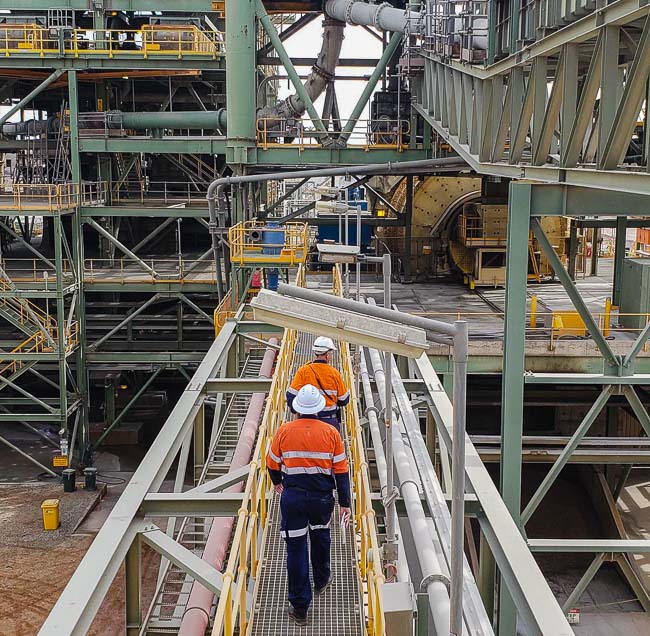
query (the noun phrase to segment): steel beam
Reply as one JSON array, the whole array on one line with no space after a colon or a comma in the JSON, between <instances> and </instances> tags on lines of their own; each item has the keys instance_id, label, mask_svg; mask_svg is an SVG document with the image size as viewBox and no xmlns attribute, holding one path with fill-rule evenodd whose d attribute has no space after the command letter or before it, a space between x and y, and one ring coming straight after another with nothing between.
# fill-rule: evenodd
<instances>
[{"instance_id":1,"label":"steel beam","mask_svg":"<svg viewBox=\"0 0 650 636\"><path fill-rule=\"evenodd\" d=\"M644 554L650 552L650 540L644 539L529 539L527 542L531 551L537 553L600 553Z\"/></svg>"},{"instance_id":2,"label":"steel beam","mask_svg":"<svg viewBox=\"0 0 650 636\"><path fill-rule=\"evenodd\" d=\"M211 591L218 597L223 586L223 578L220 572L189 550L175 541L155 526L148 526L142 530L140 535L143 542Z\"/></svg>"},{"instance_id":3,"label":"steel beam","mask_svg":"<svg viewBox=\"0 0 650 636\"><path fill-rule=\"evenodd\" d=\"M605 560L605 555L602 553L596 555L584 574L574 589L563 604L563 611L567 612L577 603L584 592L597 573L601 566Z\"/></svg>"},{"instance_id":4,"label":"steel beam","mask_svg":"<svg viewBox=\"0 0 650 636\"><path fill-rule=\"evenodd\" d=\"M12 106L0 116L0 126L6 122L17 112L25 107L46 88L65 73L65 69L56 70L40 84L17 103Z\"/></svg>"},{"instance_id":5,"label":"steel beam","mask_svg":"<svg viewBox=\"0 0 650 636\"><path fill-rule=\"evenodd\" d=\"M204 492L198 492L194 488L191 492L173 493L154 493L146 495L141 507L141 513L149 517L235 517L242 504L242 493Z\"/></svg>"}]
</instances>

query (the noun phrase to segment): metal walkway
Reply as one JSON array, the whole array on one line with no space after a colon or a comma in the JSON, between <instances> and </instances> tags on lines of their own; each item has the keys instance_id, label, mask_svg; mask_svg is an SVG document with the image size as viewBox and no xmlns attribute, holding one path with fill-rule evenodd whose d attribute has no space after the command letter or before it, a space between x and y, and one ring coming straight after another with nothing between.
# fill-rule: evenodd
<instances>
[{"instance_id":1,"label":"metal walkway","mask_svg":"<svg viewBox=\"0 0 650 636\"><path fill-rule=\"evenodd\" d=\"M323 596L314 598L308 615L309 621L306 627L297 627L287 616L286 550L284 541L279 535L280 523L279 498L274 496L271 504L269 517L264 537L251 621L250 636L362 636L365 632L362 592L357 561L354 530L349 526L345 546L341 542L341 535L339 531L339 507L337 502L332 521L332 539L331 558L333 583ZM292 374L303 364L310 360L313 336L298 333L292 368ZM286 416L290 417L288 410Z\"/></svg>"}]
</instances>

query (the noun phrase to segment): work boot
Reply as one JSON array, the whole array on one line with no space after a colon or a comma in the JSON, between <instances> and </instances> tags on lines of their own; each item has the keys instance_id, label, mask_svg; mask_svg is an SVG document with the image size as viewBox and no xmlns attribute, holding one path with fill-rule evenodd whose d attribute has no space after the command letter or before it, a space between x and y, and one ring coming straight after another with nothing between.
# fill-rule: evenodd
<instances>
[{"instance_id":1,"label":"work boot","mask_svg":"<svg viewBox=\"0 0 650 636\"><path fill-rule=\"evenodd\" d=\"M331 573L328 579L322 586L314 588L314 593L317 597L318 596L322 595L331 585L333 581L333 577Z\"/></svg>"},{"instance_id":2,"label":"work boot","mask_svg":"<svg viewBox=\"0 0 650 636\"><path fill-rule=\"evenodd\" d=\"M301 612L296 609L293 605L289 604L288 610L288 614L289 618L299 626L303 626L307 625L307 616L306 612Z\"/></svg>"}]
</instances>

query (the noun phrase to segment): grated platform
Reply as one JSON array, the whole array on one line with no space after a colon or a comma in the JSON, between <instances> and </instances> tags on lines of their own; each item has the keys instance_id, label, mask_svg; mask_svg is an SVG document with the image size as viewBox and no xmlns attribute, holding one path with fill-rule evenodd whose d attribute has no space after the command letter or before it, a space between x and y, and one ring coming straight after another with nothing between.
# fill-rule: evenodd
<instances>
[{"instance_id":1,"label":"grated platform","mask_svg":"<svg viewBox=\"0 0 650 636\"><path fill-rule=\"evenodd\" d=\"M280 522L279 498L274 495L272 501L264 539L255 595L250 636L361 636L365 633L362 591L357 566L354 533L350 526L346 535L346 543L342 546L339 528L339 507L336 503L332 523L331 536L332 540L331 559L333 582L329 589L320 597L314 597L309 612L307 626L299 627L288 618L287 611L286 550L284 541L279 535ZM311 347L313 336L300 333L294 356L293 370L311 359Z\"/></svg>"}]
</instances>

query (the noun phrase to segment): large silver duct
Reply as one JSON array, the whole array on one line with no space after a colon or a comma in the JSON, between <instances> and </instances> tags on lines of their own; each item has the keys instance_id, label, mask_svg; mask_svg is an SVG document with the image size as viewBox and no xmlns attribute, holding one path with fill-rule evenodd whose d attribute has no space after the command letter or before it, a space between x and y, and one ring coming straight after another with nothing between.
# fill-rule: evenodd
<instances>
[{"instance_id":1,"label":"large silver duct","mask_svg":"<svg viewBox=\"0 0 650 636\"><path fill-rule=\"evenodd\" d=\"M322 47L310 74L304 85L309 97L313 102L318 99L334 76L338 62L344 37L345 22L330 18L326 18L324 23ZM258 113L259 118L300 118L306 112L306 106L296 93L275 105L261 109Z\"/></svg>"},{"instance_id":2,"label":"large silver duct","mask_svg":"<svg viewBox=\"0 0 650 636\"><path fill-rule=\"evenodd\" d=\"M403 33L407 31L414 35L417 31L420 24L420 13L415 11L398 9L385 2L380 4L372 4L359 0L326 0L325 11L328 16L352 25L372 26L387 31Z\"/></svg>"}]
</instances>

